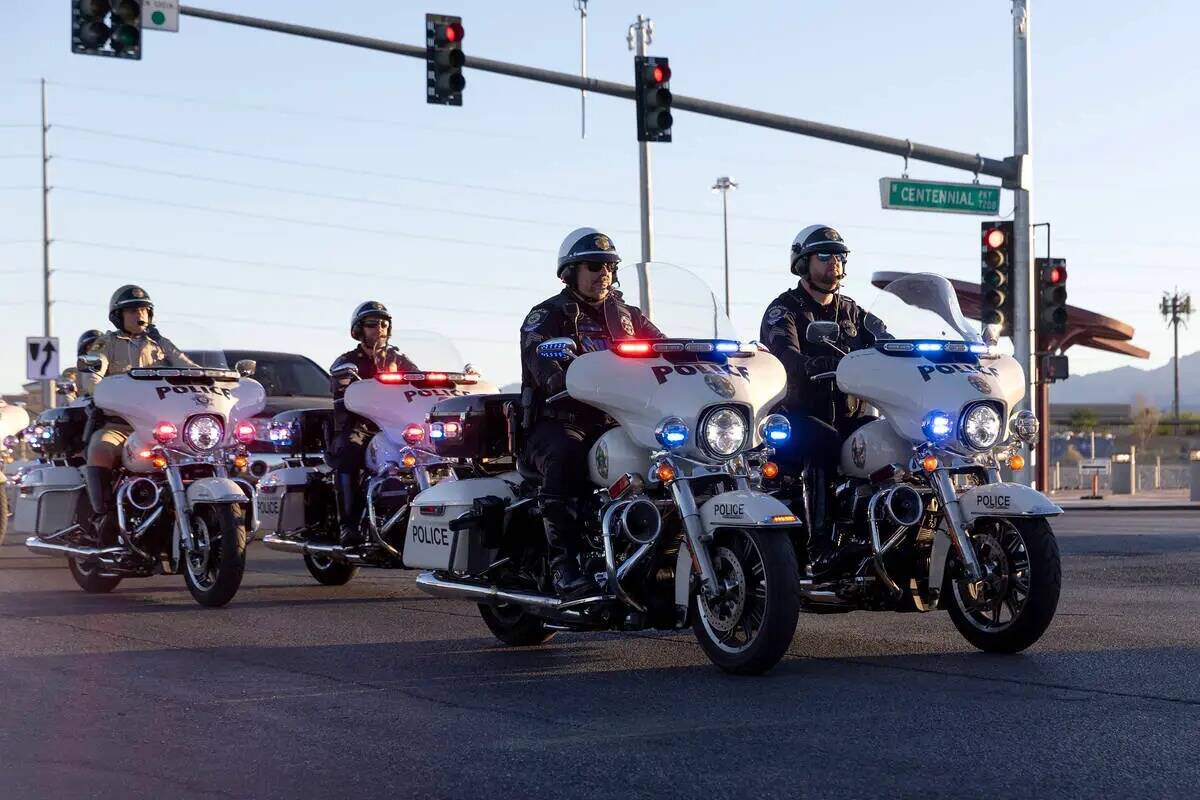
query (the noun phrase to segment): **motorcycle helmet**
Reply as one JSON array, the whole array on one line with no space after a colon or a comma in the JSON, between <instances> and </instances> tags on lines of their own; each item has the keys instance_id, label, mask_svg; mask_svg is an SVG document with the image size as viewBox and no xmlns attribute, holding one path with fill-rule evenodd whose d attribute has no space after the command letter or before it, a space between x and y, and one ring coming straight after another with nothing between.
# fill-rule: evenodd
<instances>
[{"instance_id":1,"label":"motorcycle helmet","mask_svg":"<svg viewBox=\"0 0 1200 800\"><path fill-rule=\"evenodd\" d=\"M92 329L86 331L81 334L77 342L77 357L85 354L92 343L103 335L103 331Z\"/></svg>"},{"instance_id":2,"label":"motorcycle helmet","mask_svg":"<svg viewBox=\"0 0 1200 800\"><path fill-rule=\"evenodd\" d=\"M386 320L391 324L392 318L386 307L379 301L366 301L357 306L352 315L350 334L353 339L362 341L362 323L369 318L377 318Z\"/></svg>"},{"instance_id":3,"label":"motorcycle helmet","mask_svg":"<svg viewBox=\"0 0 1200 800\"><path fill-rule=\"evenodd\" d=\"M809 256L813 254L835 254L848 255L850 251L840 234L830 226L817 224L809 226L800 231L793 240L790 250L790 269L793 274L803 276L807 274Z\"/></svg>"},{"instance_id":4,"label":"motorcycle helmet","mask_svg":"<svg viewBox=\"0 0 1200 800\"><path fill-rule=\"evenodd\" d=\"M606 235L593 228L583 227L570 232L560 245L557 262L557 274L560 279L570 282L572 276L565 274L573 264L582 262L605 263L613 264L615 283L615 270L621 259L611 239Z\"/></svg>"},{"instance_id":5,"label":"motorcycle helmet","mask_svg":"<svg viewBox=\"0 0 1200 800\"><path fill-rule=\"evenodd\" d=\"M116 290L110 300L108 318L116 330L121 331L123 327L121 312L126 309L144 307L149 308L149 319L152 324L154 315L154 306L149 296L144 289L136 285L125 285Z\"/></svg>"}]
</instances>

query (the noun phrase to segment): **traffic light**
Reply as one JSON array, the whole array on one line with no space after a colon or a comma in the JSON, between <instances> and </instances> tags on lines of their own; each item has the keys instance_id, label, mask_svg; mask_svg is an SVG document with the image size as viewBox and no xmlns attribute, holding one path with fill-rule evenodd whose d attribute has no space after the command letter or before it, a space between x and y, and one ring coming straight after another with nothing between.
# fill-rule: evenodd
<instances>
[{"instance_id":1,"label":"traffic light","mask_svg":"<svg viewBox=\"0 0 1200 800\"><path fill-rule=\"evenodd\" d=\"M1056 258L1036 258L1035 263L1038 274L1038 294L1039 330L1041 334L1061 335L1067 332L1068 314L1066 305L1067 295L1066 283L1067 279L1066 259Z\"/></svg>"},{"instance_id":2,"label":"traffic light","mask_svg":"<svg viewBox=\"0 0 1200 800\"><path fill-rule=\"evenodd\" d=\"M981 265L981 289L982 293L981 322L985 325L1000 325L1002 335L1011 335L1013 300L1011 292L1011 278L1013 225L1011 221L982 222Z\"/></svg>"},{"instance_id":3,"label":"traffic light","mask_svg":"<svg viewBox=\"0 0 1200 800\"><path fill-rule=\"evenodd\" d=\"M82 54L141 60L141 20L143 0L72 0L72 52Z\"/></svg>"},{"instance_id":4,"label":"traffic light","mask_svg":"<svg viewBox=\"0 0 1200 800\"><path fill-rule=\"evenodd\" d=\"M462 70L465 63L465 56L462 49L462 40L465 34L460 16L426 14L426 25L427 103L461 106L465 79Z\"/></svg>"},{"instance_id":5,"label":"traffic light","mask_svg":"<svg viewBox=\"0 0 1200 800\"><path fill-rule=\"evenodd\" d=\"M635 87L638 141L670 142L672 138L671 131L673 120L671 112L672 96L669 86L671 75L668 57L655 57L635 56Z\"/></svg>"}]
</instances>

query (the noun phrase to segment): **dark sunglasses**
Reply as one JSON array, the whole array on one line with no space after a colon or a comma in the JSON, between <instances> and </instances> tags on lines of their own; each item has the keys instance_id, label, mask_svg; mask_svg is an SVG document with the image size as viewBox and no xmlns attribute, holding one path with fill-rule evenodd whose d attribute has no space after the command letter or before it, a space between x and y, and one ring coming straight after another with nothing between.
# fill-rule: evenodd
<instances>
[{"instance_id":1,"label":"dark sunglasses","mask_svg":"<svg viewBox=\"0 0 1200 800\"><path fill-rule=\"evenodd\" d=\"M838 254L818 253L820 254L815 254L818 260L822 263L828 263L834 259L838 259L843 264L847 263L848 259L848 254Z\"/></svg>"},{"instance_id":2,"label":"dark sunglasses","mask_svg":"<svg viewBox=\"0 0 1200 800\"><path fill-rule=\"evenodd\" d=\"M617 265L604 262L584 262L584 265L589 272L598 273L607 269L610 273L615 274L617 270Z\"/></svg>"},{"instance_id":3,"label":"dark sunglasses","mask_svg":"<svg viewBox=\"0 0 1200 800\"><path fill-rule=\"evenodd\" d=\"M385 320L367 320L362 323L362 327L367 328L390 327L390 323Z\"/></svg>"}]
</instances>

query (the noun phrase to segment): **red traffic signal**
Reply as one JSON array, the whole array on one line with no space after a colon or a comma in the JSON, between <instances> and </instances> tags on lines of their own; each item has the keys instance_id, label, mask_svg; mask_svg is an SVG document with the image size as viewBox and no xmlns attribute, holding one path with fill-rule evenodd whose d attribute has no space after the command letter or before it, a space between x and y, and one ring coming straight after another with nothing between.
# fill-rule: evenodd
<instances>
[{"instance_id":1,"label":"red traffic signal","mask_svg":"<svg viewBox=\"0 0 1200 800\"><path fill-rule=\"evenodd\" d=\"M465 30L461 23L457 22L453 22L449 24L440 26L437 29L438 44L451 44L461 42L465 34Z\"/></svg>"},{"instance_id":2,"label":"red traffic signal","mask_svg":"<svg viewBox=\"0 0 1200 800\"><path fill-rule=\"evenodd\" d=\"M671 71L668 65L664 64L654 65L652 72L652 80L657 83L661 83L669 81L671 77Z\"/></svg>"},{"instance_id":3,"label":"red traffic signal","mask_svg":"<svg viewBox=\"0 0 1200 800\"><path fill-rule=\"evenodd\" d=\"M1047 283L1054 285L1065 283L1067 276L1067 271L1065 267L1056 265L1049 269L1047 275Z\"/></svg>"},{"instance_id":4,"label":"red traffic signal","mask_svg":"<svg viewBox=\"0 0 1200 800\"><path fill-rule=\"evenodd\" d=\"M671 130L673 123L671 109L673 98L669 85L672 74L667 57L635 56L635 92L638 141L671 142Z\"/></svg>"},{"instance_id":5,"label":"red traffic signal","mask_svg":"<svg viewBox=\"0 0 1200 800\"><path fill-rule=\"evenodd\" d=\"M460 17L445 15L426 14L426 55L427 103L460 106L466 81L462 71L465 64L465 56L462 49L462 41L465 36L465 30Z\"/></svg>"},{"instance_id":6,"label":"red traffic signal","mask_svg":"<svg viewBox=\"0 0 1200 800\"><path fill-rule=\"evenodd\" d=\"M985 231L984 238L985 245L990 249L996 250L1004 246L1007 240L1007 236L1002 228L994 227Z\"/></svg>"}]
</instances>

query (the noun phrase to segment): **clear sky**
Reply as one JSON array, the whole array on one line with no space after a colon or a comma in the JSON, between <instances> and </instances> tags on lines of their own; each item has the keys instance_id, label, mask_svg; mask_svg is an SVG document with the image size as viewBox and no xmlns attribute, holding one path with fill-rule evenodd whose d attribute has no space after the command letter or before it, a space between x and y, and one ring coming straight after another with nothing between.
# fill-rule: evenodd
<instances>
[{"instance_id":1,"label":"clear sky","mask_svg":"<svg viewBox=\"0 0 1200 800\"><path fill-rule=\"evenodd\" d=\"M554 255L565 233L589 224L610 233L629 264L638 259L637 150L632 102L589 95L587 139L579 138L579 92L469 70L463 108L426 105L422 61L184 17L178 34L147 31L140 63L71 55L68 0L46 0L7 15L0 70L0 391L16 391L23 379L23 336L42 333L37 78L48 79L54 330L70 346L85 327L106 328L106 300L117 285L136 281L151 291L163 331L183 347L212 344L304 352L325 365L348 346L348 316L362 299L382 299L397 317L397 327L440 330L499 383L517 378L516 333L528 308L556 291ZM1053 222L1053 253L1070 261L1070 302L1131 322L1155 366L1170 358L1170 336L1156 309L1162 291L1177 287L1198 295L1196 201L1200 12L1194 2L1033 2L1034 220ZM715 3L591 0L588 68L593 77L632 83L625 31L639 12L656 22L652 53L671 57L675 93L708 98L996 157L1012 151L1010 3L1005 0ZM722 281L720 198L708 190L717 176L732 175L742 187L729 197L734 323L752 337L769 300L793 284L785 254L795 231L816 221L839 227L852 249L848 293L869 303L869 274L878 269L922 270L978 280L978 217L880 210L878 179L903 171L895 157L677 111L673 144L652 145L657 259L685 265L716 287ZM579 70L579 18L570 0L422 4L363 0L197 0L208 7L419 44L425 10L463 15L466 53L572 72ZM1125 357L1072 349L1072 370L1086 372L1132 363ZM913 162L912 177L968 181L970 175ZM1183 332L1182 353L1198 349L1195 330Z\"/></svg>"}]
</instances>

